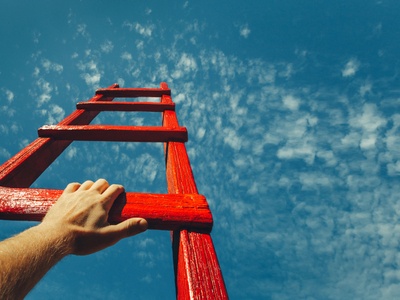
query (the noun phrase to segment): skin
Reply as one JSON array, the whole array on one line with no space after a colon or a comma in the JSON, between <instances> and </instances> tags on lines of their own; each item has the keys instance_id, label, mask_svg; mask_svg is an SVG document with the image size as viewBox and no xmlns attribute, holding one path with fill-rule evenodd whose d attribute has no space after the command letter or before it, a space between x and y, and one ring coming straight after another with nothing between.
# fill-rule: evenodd
<instances>
[{"instance_id":1,"label":"skin","mask_svg":"<svg viewBox=\"0 0 400 300\"><path fill-rule=\"evenodd\" d=\"M125 189L120 185L109 185L105 179L100 179L95 182L87 181L82 184L72 183L67 186L59 199L48 212L40 224L0 243L0 299L23 299L49 269L66 256L71 254L80 255L86 255L99 251L116 243L123 238L130 237L146 230L148 225L146 220L141 218L132 218L115 225L107 224L108 213L115 200Z\"/></svg>"}]
</instances>

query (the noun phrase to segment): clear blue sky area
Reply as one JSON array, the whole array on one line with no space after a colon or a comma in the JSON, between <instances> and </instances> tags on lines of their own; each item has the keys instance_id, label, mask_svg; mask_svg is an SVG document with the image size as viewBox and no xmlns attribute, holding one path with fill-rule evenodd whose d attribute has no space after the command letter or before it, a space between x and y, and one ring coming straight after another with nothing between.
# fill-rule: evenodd
<instances>
[{"instance_id":1,"label":"clear blue sky area","mask_svg":"<svg viewBox=\"0 0 400 300\"><path fill-rule=\"evenodd\" d=\"M199 191L207 197L213 213L215 223L212 234L229 294L231 299L400 299L400 183L400 59L400 2L387 0L289 1L261 0L248 1L1 1L0 20L1 59L0 66L0 162L4 162L37 136L36 129L45 124L54 124L75 110L75 103L90 98L96 89L118 82L122 87L156 87L165 80L172 89L180 123L189 129L188 150ZM94 255L85 257L70 256L54 268L26 299L174 299L175 292L169 232L149 231ZM70 182L103 177L110 181L124 184L129 191L166 192L162 144L95 143L74 142L33 186L62 189ZM94 122L110 124L158 124L160 116L129 113L101 114ZM5 238L22 230L33 223L0 221L0 239Z\"/></svg>"}]
</instances>

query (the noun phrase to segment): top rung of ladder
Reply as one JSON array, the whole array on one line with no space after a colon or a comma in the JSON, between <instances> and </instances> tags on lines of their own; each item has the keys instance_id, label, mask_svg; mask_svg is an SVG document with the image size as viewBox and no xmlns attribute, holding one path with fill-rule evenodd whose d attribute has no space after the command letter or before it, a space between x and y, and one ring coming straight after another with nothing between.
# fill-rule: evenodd
<instances>
[{"instance_id":1,"label":"top rung of ladder","mask_svg":"<svg viewBox=\"0 0 400 300\"><path fill-rule=\"evenodd\" d=\"M104 89L100 89L96 90L96 95L101 95L104 97L123 97L127 98L146 97L161 97L164 95L171 95L171 90L169 89L155 88L106 88Z\"/></svg>"}]
</instances>

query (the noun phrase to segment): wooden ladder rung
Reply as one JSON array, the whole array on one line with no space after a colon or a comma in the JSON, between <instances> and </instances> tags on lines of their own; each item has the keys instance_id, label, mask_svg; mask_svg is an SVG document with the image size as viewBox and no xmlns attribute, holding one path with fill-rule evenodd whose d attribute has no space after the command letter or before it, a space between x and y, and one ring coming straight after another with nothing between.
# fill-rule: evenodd
<instances>
[{"instance_id":1,"label":"wooden ladder rung","mask_svg":"<svg viewBox=\"0 0 400 300\"><path fill-rule=\"evenodd\" d=\"M83 109L93 111L132 111L153 112L162 112L166 110L175 110L175 103L144 102L121 102L99 101L94 102L80 102L76 105L77 109Z\"/></svg>"},{"instance_id":2,"label":"wooden ladder rung","mask_svg":"<svg viewBox=\"0 0 400 300\"><path fill-rule=\"evenodd\" d=\"M185 229L202 232L210 232L212 228L213 222L212 216L205 197L198 194L162 194L132 193L128 193L121 195L117 198L109 213L109 222L115 224L130 218L139 216L147 220L150 229L169 230L178 230ZM45 215L49 209L57 200L62 195L62 190L24 188L12 188L0 187L0 219L40 221Z\"/></svg>"},{"instance_id":3,"label":"wooden ladder rung","mask_svg":"<svg viewBox=\"0 0 400 300\"><path fill-rule=\"evenodd\" d=\"M183 127L172 128L160 126L125 126L103 125L45 125L38 129L38 133L39 137L47 137L62 140L100 141L140 142L187 142L188 138L187 128Z\"/></svg>"},{"instance_id":4,"label":"wooden ladder rung","mask_svg":"<svg viewBox=\"0 0 400 300\"><path fill-rule=\"evenodd\" d=\"M108 89L110 88L106 88L104 89L100 89L96 90L96 95L100 94L104 97L125 97L129 98L144 97L160 97L164 95L171 95L171 90L169 89L151 88L116 88Z\"/></svg>"}]
</instances>

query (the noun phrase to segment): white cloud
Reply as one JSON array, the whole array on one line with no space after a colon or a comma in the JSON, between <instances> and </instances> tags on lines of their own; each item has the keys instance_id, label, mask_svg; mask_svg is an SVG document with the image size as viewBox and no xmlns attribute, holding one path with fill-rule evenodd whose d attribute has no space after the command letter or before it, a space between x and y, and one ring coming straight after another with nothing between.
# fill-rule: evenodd
<instances>
[{"instance_id":1,"label":"white cloud","mask_svg":"<svg viewBox=\"0 0 400 300\"><path fill-rule=\"evenodd\" d=\"M105 53L110 53L113 49L114 47L113 43L109 40L105 40L107 41L104 41L102 45L99 47L101 47L101 51Z\"/></svg>"},{"instance_id":2,"label":"white cloud","mask_svg":"<svg viewBox=\"0 0 400 300\"><path fill-rule=\"evenodd\" d=\"M224 138L223 139L225 144L229 145L232 149L237 150L235 151L240 150L241 146L241 140L239 136L237 135L236 131L230 128L225 128L223 131Z\"/></svg>"},{"instance_id":3,"label":"white cloud","mask_svg":"<svg viewBox=\"0 0 400 300\"><path fill-rule=\"evenodd\" d=\"M124 60L126 60L131 61L132 59L132 55L128 52L124 52L121 54L121 58Z\"/></svg>"},{"instance_id":4,"label":"white cloud","mask_svg":"<svg viewBox=\"0 0 400 300\"><path fill-rule=\"evenodd\" d=\"M346 64L343 70L342 71L342 76L345 77L351 77L355 75L359 68L359 64L358 60L354 59L350 59Z\"/></svg>"},{"instance_id":5,"label":"white cloud","mask_svg":"<svg viewBox=\"0 0 400 300\"><path fill-rule=\"evenodd\" d=\"M192 55L185 53L183 53L178 63L178 67L182 68L185 72L194 71L198 70L197 69L197 64L195 59Z\"/></svg>"},{"instance_id":6,"label":"white cloud","mask_svg":"<svg viewBox=\"0 0 400 300\"><path fill-rule=\"evenodd\" d=\"M14 100L15 95L14 94L11 90L7 89L2 89L4 92L8 103L11 104Z\"/></svg>"},{"instance_id":7,"label":"white cloud","mask_svg":"<svg viewBox=\"0 0 400 300\"><path fill-rule=\"evenodd\" d=\"M174 102L178 104L184 101L185 101L186 96L184 95L186 94L180 93L178 95L174 96L173 101L174 99Z\"/></svg>"},{"instance_id":8,"label":"white cloud","mask_svg":"<svg viewBox=\"0 0 400 300\"><path fill-rule=\"evenodd\" d=\"M40 73L40 69L37 67L35 67L34 70L33 75L32 73L33 77L38 77Z\"/></svg>"},{"instance_id":9,"label":"white cloud","mask_svg":"<svg viewBox=\"0 0 400 300\"><path fill-rule=\"evenodd\" d=\"M72 146L69 146L66 153L66 156L68 160L72 160L75 156L76 158L77 152L77 148Z\"/></svg>"},{"instance_id":10,"label":"white cloud","mask_svg":"<svg viewBox=\"0 0 400 300\"><path fill-rule=\"evenodd\" d=\"M99 84L101 79L101 72L98 68L97 64L94 60L90 60L90 61L84 63L80 61L77 65L78 69L82 71L81 78L83 78L84 79L86 84L93 89L99 88Z\"/></svg>"},{"instance_id":11,"label":"white cloud","mask_svg":"<svg viewBox=\"0 0 400 300\"><path fill-rule=\"evenodd\" d=\"M137 22L135 23L131 23L127 21L125 21L123 25L124 27L128 27L130 31L132 31L134 30L141 35L145 37L151 37L152 35L153 30L155 29L155 25L151 24L146 26L147 25L143 25Z\"/></svg>"},{"instance_id":12,"label":"white cloud","mask_svg":"<svg viewBox=\"0 0 400 300\"><path fill-rule=\"evenodd\" d=\"M82 77L85 81L88 86L98 87L101 78L101 74L99 73L94 73L92 74L86 73L82 75Z\"/></svg>"},{"instance_id":13,"label":"white cloud","mask_svg":"<svg viewBox=\"0 0 400 300\"><path fill-rule=\"evenodd\" d=\"M371 93L372 89L372 84L369 82L367 82L361 86L359 90L361 96L363 97L367 94Z\"/></svg>"},{"instance_id":14,"label":"white cloud","mask_svg":"<svg viewBox=\"0 0 400 300\"><path fill-rule=\"evenodd\" d=\"M52 95L51 95L54 90L53 86L49 82L42 78L40 78L36 81L36 85L39 89L40 93L41 94L37 96L37 106L40 107L44 104L50 101L52 97Z\"/></svg>"},{"instance_id":15,"label":"white cloud","mask_svg":"<svg viewBox=\"0 0 400 300\"><path fill-rule=\"evenodd\" d=\"M381 113L378 110L376 104L364 104L362 109L362 113L355 112L353 117L350 120L350 125L354 127L362 129L363 132L371 133L376 132L379 128L383 126L387 123L386 119L382 117Z\"/></svg>"},{"instance_id":16,"label":"white cloud","mask_svg":"<svg viewBox=\"0 0 400 300\"><path fill-rule=\"evenodd\" d=\"M371 134L361 139L360 144L361 149L370 149L375 147L376 143L376 141L377 137L375 135L371 135Z\"/></svg>"},{"instance_id":17,"label":"white cloud","mask_svg":"<svg viewBox=\"0 0 400 300\"><path fill-rule=\"evenodd\" d=\"M204 136L206 132L206 129L201 127L199 127L197 133L197 137L199 140L203 139Z\"/></svg>"},{"instance_id":18,"label":"white cloud","mask_svg":"<svg viewBox=\"0 0 400 300\"><path fill-rule=\"evenodd\" d=\"M87 24L81 23L83 24L78 24L77 27L77 33L80 35L84 37L88 37L89 35L87 31Z\"/></svg>"},{"instance_id":19,"label":"white cloud","mask_svg":"<svg viewBox=\"0 0 400 300\"><path fill-rule=\"evenodd\" d=\"M309 164L311 164L314 162L315 154L315 150L313 146L307 143L302 143L304 144L287 145L281 148L277 151L277 157L281 159L302 159Z\"/></svg>"},{"instance_id":20,"label":"white cloud","mask_svg":"<svg viewBox=\"0 0 400 300\"><path fill-rule=\"evenodd\" d=\"M51 61L47 59L43 59L42 62L42 66L48 74L50 71L54 71L60 74L63 70L63 66L60 64L52 62Z\"/></svg>"},{"instance_id":21,"label":"white cloud","mask_svg":"<svg viewBox=\"0 0 400 300\"><path fill-rule=\"evenodd\" d=\"M400 176L400 161L397 161L393 163L388 163L387 166L387 171L389 176Z\"/></svg>"},{"instance_id":22,"label":"white cloud","mask_svg":"<svg viewBox=\"0 0 400 300\"><path fill-rule=\"evenodd\" d=\"M360 147L364 150L374 149L376 145L378 129L386 125L387 122L385 118L382 117L375 104L364 104L361 113L357 110L353 112L352 116L349 121L350 126L358 130L361 134L359 142Z\"/></svg>"},{"instance_id":23,"label":"white cloud","mask_svg":"<svg viewBox=\"0 0 400 300\"><path fill-rule=\"evenodd\" d=\"M59 106L55 104L50 104L47 109L42 109L38 110L38 113L42 115L47 117L46 121L46 124L55 124L62 120L63 119L65 115L65 111Z\"/></svg>"},{"instance_id":24,"label":"white cloud","mask_svg":"<svg viewBox=\"0 0 400 300\"><path fill-rule=\"evenodd\" d=\"M252 30L250 30L248 25L244 25L240 27L240 36L245 37L243 38L248 38L249 34L250 36L251 31Z\"/></svg>"},{"instance_id":25,"label":"white cloud","mask_svg":"<svg viewBox=\"0 0 400 300\"><path fill-rule=\"evenodd\" d=\"M322 159L325 160L327 166L334 166L338 163L338 159L335 155L333 151L327 150L319 150L316 155L317 155L317 157Z\"/></svg>"},{"instance_id":26,"label":"white cloud","mask_svg":"<svg viewBox=\"0 0 400 300\"><path fill-rule=\"evenodd\" d=\"M298 109L300 105L300 100L291 95L286 95L288 96L284 96L282 100L285 107L293 111L299 110Z\"/></svg>"},{"instance_id":27,"label":"white cloud","mask_svg":"<svg viewBox=\"0 0 400 300\"><path fill-rule=\"evenodd\" d=\"M8 159L10 156L10 154L7 150L7 149L0 147L0 157L6 159Z\"/></svg>"},{"instance_id":28,"label":"white cloud","mask_svg":"<svg viewBox=\"0 0 400 300\"><path fill-rule=\"evenodd\" d=\"M144 46L144 41L138 40L136 42L136 48L139 50L143 50Z\"/></svg>"},{"instance_id":29,"label":"white cloud","mask_svg":"<svg viewBox=\"0 0 400 300\"><path fill-rule=\"evenodd\" d=\"M304 189L310 190L314 189L318 190L320 185L321 186L328 187L333 185L333 178L328 177L326 174L320 173L313 173L309 172L311 173L301 173L299 176L299 180L302 185Z\"/></svg>"},{"instance_id":30,"label":"white cloud","mask_svg":"<svg viewBox=\"0 0 400 300\"><path fill-rule=\"evenodd\" d=\"M180 58L173 73L170 75L174 78L178 79L190 72L196 72L198 68L195 58L191 55L186 53L183 53Z\"/></svg>"}]
</instances>

